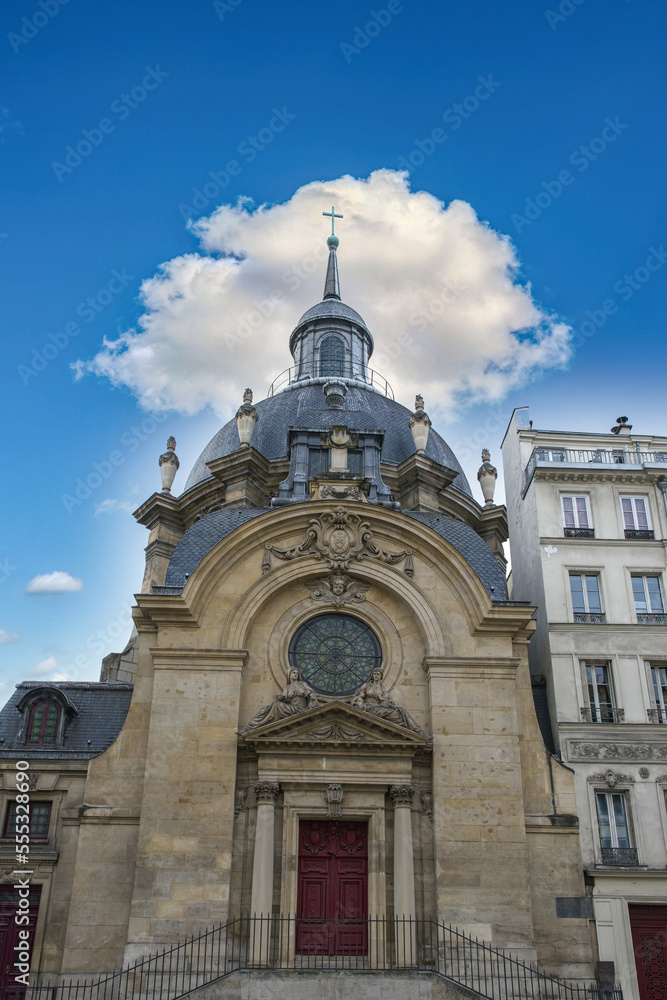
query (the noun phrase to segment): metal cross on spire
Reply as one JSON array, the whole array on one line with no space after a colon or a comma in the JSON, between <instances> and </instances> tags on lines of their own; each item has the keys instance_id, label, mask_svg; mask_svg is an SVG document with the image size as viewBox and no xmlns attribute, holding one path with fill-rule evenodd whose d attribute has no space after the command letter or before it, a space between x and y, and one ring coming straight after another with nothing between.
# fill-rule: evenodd
<instances>
[{"instance_id":1,"label":"metal cross on spire","mask_svg":"<svg viewBox=\"0 0 667 1000\"><path fill-rule=\"evenodd\" d=\"M335 218L343 218L343 214L336 214L333 205L330 213L323 212L323 216L331 217L332 225L332 234L331 232L332 237L335 236L334 226L334 222Z\"/></svg>"}]
</instances>

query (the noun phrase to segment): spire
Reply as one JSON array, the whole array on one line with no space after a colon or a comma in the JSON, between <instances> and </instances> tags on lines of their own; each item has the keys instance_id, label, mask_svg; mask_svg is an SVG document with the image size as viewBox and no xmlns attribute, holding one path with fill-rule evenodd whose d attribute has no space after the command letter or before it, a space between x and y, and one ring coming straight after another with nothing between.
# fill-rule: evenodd
<instances>
[{"instance_id":1,"label":"spire","mask_svg":"<svg viewBox=\"0 0 667 1000\"><path fill-rule=\"evenodd\" d=\"M340 300L340 290L336 250L339 241L337 237L333 236L328 238L327 243L329 247L329 256L323 298L323 300L332 299L336 299Z\"/></svg>"},{"instance_id":2,"label":"spire","mask_svg":"<svg viewBox=\"0 0 667 1000\"><path fill-rule=\"evenodd\" d=\"M327 244L329 248L329 257L323 297L323 300L332 299L336 299L340 300L340 290L336 252L339 242L334 232L334 226L335 218L343 218L342 214L336 214L332 205L331 213L321 213L332 219L332 231L331 235L327 240Z\"/></svg>"}]
</instances>

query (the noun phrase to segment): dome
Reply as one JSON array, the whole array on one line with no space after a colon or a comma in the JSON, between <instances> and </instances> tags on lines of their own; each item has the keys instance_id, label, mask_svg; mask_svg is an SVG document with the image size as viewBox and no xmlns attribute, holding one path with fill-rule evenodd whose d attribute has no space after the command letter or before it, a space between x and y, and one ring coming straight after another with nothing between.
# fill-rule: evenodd
<instances>
[{"instance_id":1,"label":"dome","mask_svg":"<svg viewBox=\"0 0 667 1000\"><path fill-rule=\"evenodd\" d=\"M370 333L363 318L352 308L338 299L329 298L309 308L303 315L297 324L290 338L290 343L296 332L304 325L314 320L327 319L342 319L351 322L360 327L371 337Z\"/></svg>"},{"instance_id":2,"label":"dome","mask_svg":"<svg viewBox=\"0 0 667 1000\"><path fill-rule=\"evenodd\" d=\"M326 407L321 385L309 385L301 387L294 386L255 404L258 416L252 439L252 446L269 461L288 459L288 427L317 426L325 429L335 424L345 424L351 428L360 430L371 429L385 431L380 461L397 466L416 452L409 422L411 410L378 392L349 385L343 409L331 410ZM185 491L213 478L205 463L227 456L240 448L236 419L231 419L212 439L198 458L186 483ZM426 449L426 456L436 462L458 472L452 485L468 496L472 496L469 485L459 463L449 446L435 430L431 428ZM313 308L327 307L335 303L325 302Z\"/></svg>"}]
</instances>

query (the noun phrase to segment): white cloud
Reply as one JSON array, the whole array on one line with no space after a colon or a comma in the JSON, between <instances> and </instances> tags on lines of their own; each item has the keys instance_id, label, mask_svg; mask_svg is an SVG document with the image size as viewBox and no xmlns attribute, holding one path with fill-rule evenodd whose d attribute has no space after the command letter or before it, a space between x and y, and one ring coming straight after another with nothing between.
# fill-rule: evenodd
<instances>
[{"instance_id":1,"label":"white cloud","mask_svg":"<svg viewBox=\"0 0 667 1000\"><path fill-rule=\"evenodd\" d=\"M121 501L114 499L106 499L95 505L94 517L100 517L109 516L119 511L131 513L134 506L127 501Z\"/></svg>"},{"instance_id":2,"label":"white cloud","mask_svg":"<svg viewBox=\"0 0 667 1000\"><path fill-rule=\"evenodd\" d=\"M31 676L41 676L45 674L52 673L58 668L58 662L55 656L50 656L44 660L37 663L34 667L29 670L28 675Z\"/></svg>"},{"instance_id":3,"label":"white cloud","mask_svg":"<svg viewBox=\"0 0 667 1000\"><path fill-rule=\"evenodd\" d=\"M82 590L83 584L80 579L72 577L69 573L61 571L53 571L55 572L36 576L27 584L26 591L29 593L59 593L77 591Z\"/></svg>"},{"instance_id":4,"label":"white cloud","mask_svg":"<svg viewBox=\"0 0 667 1000\"><path fill-rule=\"evenodd\" d=\"M498 398L546 369L565 365L570 355L570 328L535 304L529 286L518 282L518 261L511 241L478 219L471 205L459 200L446 206L428 192L411 192L406 174L382 169L361 180L346 176L330 182L314 182L299 189L287 203L252 210L244 198L235 205L224 205L194 225L204 252L182 255L163 264L156 275L142 283L141 295L145 309L138 326L105 345L91 361L75 363L78 378L89 372L108 377L114 385L128 386L146 409L173 409L192 414L209 403L220 415L229 418L247 384L262 398L270 381L289 364L288 337L303 311L321 299L325 273L327 225L321 213L333 203L345 218L337 225L341 240L339 256L342 299L362 314L375 338L376 351L370 363L393 383L397 398L411 406L416 391L425 394L427 407L452 410L455 404Z\"/></svg>"},{"instance_id":5,"label":"white cloud","mask_svg":"<svg viewBox=\"0 0 667 1000\"><path fill-rule=\"evenodd\" d=\"M70 680L70 678L67 673L61 671L57 672L48 679L53 682L62 682Z\"/></svg>"},{"instance_id":6,"label":"white cloud","mask_svg":"<svg viewBox=\"0 0 667 1000\"><path fill-rule=\"evenodd\" d=\"M16 633L10 633L3 629L0 629L0 645L15 642L20 640L20 636Z\"/></svg>"}]
</instances>

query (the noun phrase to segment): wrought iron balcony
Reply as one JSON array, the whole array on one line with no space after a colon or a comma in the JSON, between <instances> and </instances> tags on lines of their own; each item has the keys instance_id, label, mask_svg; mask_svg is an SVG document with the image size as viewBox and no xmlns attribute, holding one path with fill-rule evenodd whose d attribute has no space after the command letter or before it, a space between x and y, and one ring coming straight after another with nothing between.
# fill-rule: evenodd
<instances>
[{"instance_id":1,"label":"wrought iron balcony","mask_svg":"<svg viewBox=\"0 0 667 1000\"><path fill-rule=\"evenodd\" d=\"M601 848L602 863L605 865L616 866L637 866L639 863L637 849L631 848L615 848Z\"/></svg>"},{"instance_id":2,"label":"wrought iron balcony","mask_svg":"<svg viewBox=\"0 0 667 1000\"><path fill-rule=\"evenodd\" d=\"M533 452L525 468L525 489L529 486L537 466L554 466L593 467L638 466L654 465L667 466L667 452L663 451L642 452L629 449L577 449L536 447Z\"/></svg>"},{"instance_id":3,"label":"wrought iron balcony","mask_svg":"<svg viewBox=\"0 0 667 1000\"><path fill-rule=\"evenodd\" d=\"M606 621L606 614L602 612L574 612L574 619L575 623L590 624L604 624Z\"/></svg>"},{"instance_id":4,"label":"wrought iron balcony","mask_svg":"<svg viewBox=\"0 0 667 1000\"><path fill-rule=\"evenodd\" d=\"M626 539L635 540L654 540L654 531L647 529L625 529L624 534Z\"/></svg>"},{"instance_id":5,"label":"wrought iron balcony","mask_svg":"<svg viewBox=\"0 0 667 1000\"><path fill-rule=\"evenodd\" d=\"M660 708L647 709L648 722L660 724L667 724L667 710Z\"/></svg>"},{"instance_id":6,"label":"wrought iron balcony","mask_svg":"<svg viewBox=\"0 0 667 1000\"><path fill-rule=\"evenodd\" d=\"M597 723L621 723L625 721L625 716L624 709L617 708L607 705L601 705L600 707L594 706L585 706L580 708L582 722Z\"/></svg>"},{"instance_id":7,"label":"wrought iron balcony","mask_svg":"<svg viewBox=\"0 0 667 1000\"><path fill-rule=\"evenodd\" d=\"M639 624L660 625L667 625L667 613L654 613L637 613L637 621Z\"/></svg>"},{"instance_id":8,"label":"wrought iron balcony","mask_svg":"<svg viewBox=\"0 0 667 1000\"><path fill-rule=\"evenodd\" d=\"M595 529L588 527L564 527L564 537L569 538L574 538L591 539L595 537Z\"/></svg>"}]
</instances>

